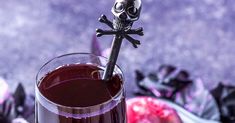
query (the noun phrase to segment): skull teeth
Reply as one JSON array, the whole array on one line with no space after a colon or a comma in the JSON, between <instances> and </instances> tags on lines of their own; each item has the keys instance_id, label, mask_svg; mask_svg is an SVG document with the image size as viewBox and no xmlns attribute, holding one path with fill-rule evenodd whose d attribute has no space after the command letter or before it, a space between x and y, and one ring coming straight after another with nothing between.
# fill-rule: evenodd
<instances>
[{"instance_id":1,"label":"skull teeth","mask_svg":"<svg viewBox=\"0 0 235 123\"><path fill-rule=\"evenodd\" d=\"M118 19L114 19L114 28L118 30L127 30L131 28L131 22L125 21L127 20L123 21L122 21Z\"/></svg>"}]
</instances>

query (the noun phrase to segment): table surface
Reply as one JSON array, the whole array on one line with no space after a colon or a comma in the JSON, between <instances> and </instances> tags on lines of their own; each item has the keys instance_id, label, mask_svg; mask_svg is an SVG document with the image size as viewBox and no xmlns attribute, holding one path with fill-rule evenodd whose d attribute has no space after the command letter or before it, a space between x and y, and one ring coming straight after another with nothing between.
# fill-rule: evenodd
<instances>
[{"instance_id":1,"label":"table surface","mask_svg":"<svg viewBox=\"0 0 235 123\"><path fill-rule=\"evenodd\" d=\"M142 0L143 4L142 14L140 20L134 24L134 28L144 26L145 36L139 38L143 43L138 49L134 49L131 44L125 41L122 46L118 62L125 74L127 91L127 96L132 96L132 92L135 87L134 76L134 70L138 69L147 74L152 71L156 71L161 64L172 64L190 71L193 77L201 77L204 81L207 88L214 88L220 80L227 84L234 84L235 76L235 45L234 41L235 37L235 0L216 0L218 1L209 0ZM0 76L6 79L13 90L18 82L22 82L26 87L28 92L34 93L34 86L36 74L42 64L54 57L62 54L74 52L90 52L90 47L91 41L97 27L106 28L103 24L98 23L97 19L102 13L107 15L111 20L113 17L110 10L114 2L109 0L36 0L0 0ZM112 38L107 36L98 39L103 49L110 47Z\"/></svg>"}]
</instances>

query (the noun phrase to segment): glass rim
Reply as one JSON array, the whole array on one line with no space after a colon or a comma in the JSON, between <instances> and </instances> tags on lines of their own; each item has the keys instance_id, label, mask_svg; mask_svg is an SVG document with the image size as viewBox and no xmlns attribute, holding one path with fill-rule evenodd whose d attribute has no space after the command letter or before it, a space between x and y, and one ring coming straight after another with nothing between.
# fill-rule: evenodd
<instances>
[{"instance_id":1,"label":"glass rim","mask_svg":"<svg viewBox=\"0 0 235 123\"><path fill-rule=\"evenodd\" d=\"M99 104L83 107L75 106L76 107L67 106L59 104L56 103L52 101L46 97L39 91L38 86L38 82L39 82L41 78L39 78L39 75L43 68L49 64L53 61L55 61L57 59L62 58L67 56L78 55L83 55L90 56L88 55L100 58L107 60L109 60L106 57L97 55L90 53L80 52L82 53L76 52L78 53L71 53L60 55L51 59L42 66L37 73L36 77L36 81L35 85L36 91L37 92L39 93L39 97L40 96L46 101L51 104L55 106L60 107L67 109L78 110L82 110L94 108L100 106L107 105L112 102L116 98L123 92L124 88L125 79L123 75L123 72L120 67L116 64L115 63L115 68L116 68L120 71L121 77L121 78L123 81L123 82L122 86L118 92L118 93L114 94L116 95L114 96L108 100Z\"/></svg>"}]
</instances>

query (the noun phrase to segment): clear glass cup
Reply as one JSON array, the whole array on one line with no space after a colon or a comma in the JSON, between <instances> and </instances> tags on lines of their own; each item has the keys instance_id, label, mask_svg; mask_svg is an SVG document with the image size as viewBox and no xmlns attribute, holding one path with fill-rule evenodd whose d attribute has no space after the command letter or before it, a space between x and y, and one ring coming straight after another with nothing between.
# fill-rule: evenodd
<instances>
[{"instance_id":1,"label":"clear glass cup","mask_svg":"<svg viewBox=\"0 0 235 123\"><path fill-rule=\"evenodd\" d=\"M122 82L120 87L118 91L111 98L106 101L95 105L81 106L71 106L58 104L57 102L45 96L40 89L40 85L49 74L50 73L57 70L63 66L74 65L92 65L101 68L101 70L99 70L99 74L102 74L103 70L107 63L107 59L103 57L90 54L86 53L74 53L72 54L68 54L57 57L51 60L44 65L42 67L38 73L36 79L36 85L35 89L36 97L36 111L35 122L38 123L126 123L126 109L125 100L124 81L123 74L121 70L117 65L115 66L114 75L119 75L120 79ZM76 98L71 98L71 100L79 100L79 96L78 98L74 97ZM89 87L89 91L93 91L93 89ZM48 84L48 87L53 85ZM59 94L55 96L60 96Z\"/></svg>"}]
</instances>

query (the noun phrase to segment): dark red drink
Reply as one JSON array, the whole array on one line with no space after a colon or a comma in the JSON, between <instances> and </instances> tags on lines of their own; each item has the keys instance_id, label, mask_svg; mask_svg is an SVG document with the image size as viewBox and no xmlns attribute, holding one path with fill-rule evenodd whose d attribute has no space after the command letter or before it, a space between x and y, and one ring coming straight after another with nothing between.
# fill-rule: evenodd
<instances>
[{"instance_id":1,"label":"dark red drink","mask_svg":"<svg viewBox=\"0 0 235 123\"><path fill-rule=\"evenodd\" d=\"M37 86L36 93L37 100L36 103L36 123L125 123L126 121L125 99L124 97L122 76L118 74L115 75L108 81L101 80L101 74L103 69L95 65L89 64L69 64L71 65L62 66L51 72L50 72L43 77Z\"/></svg>"}]
</instances>

